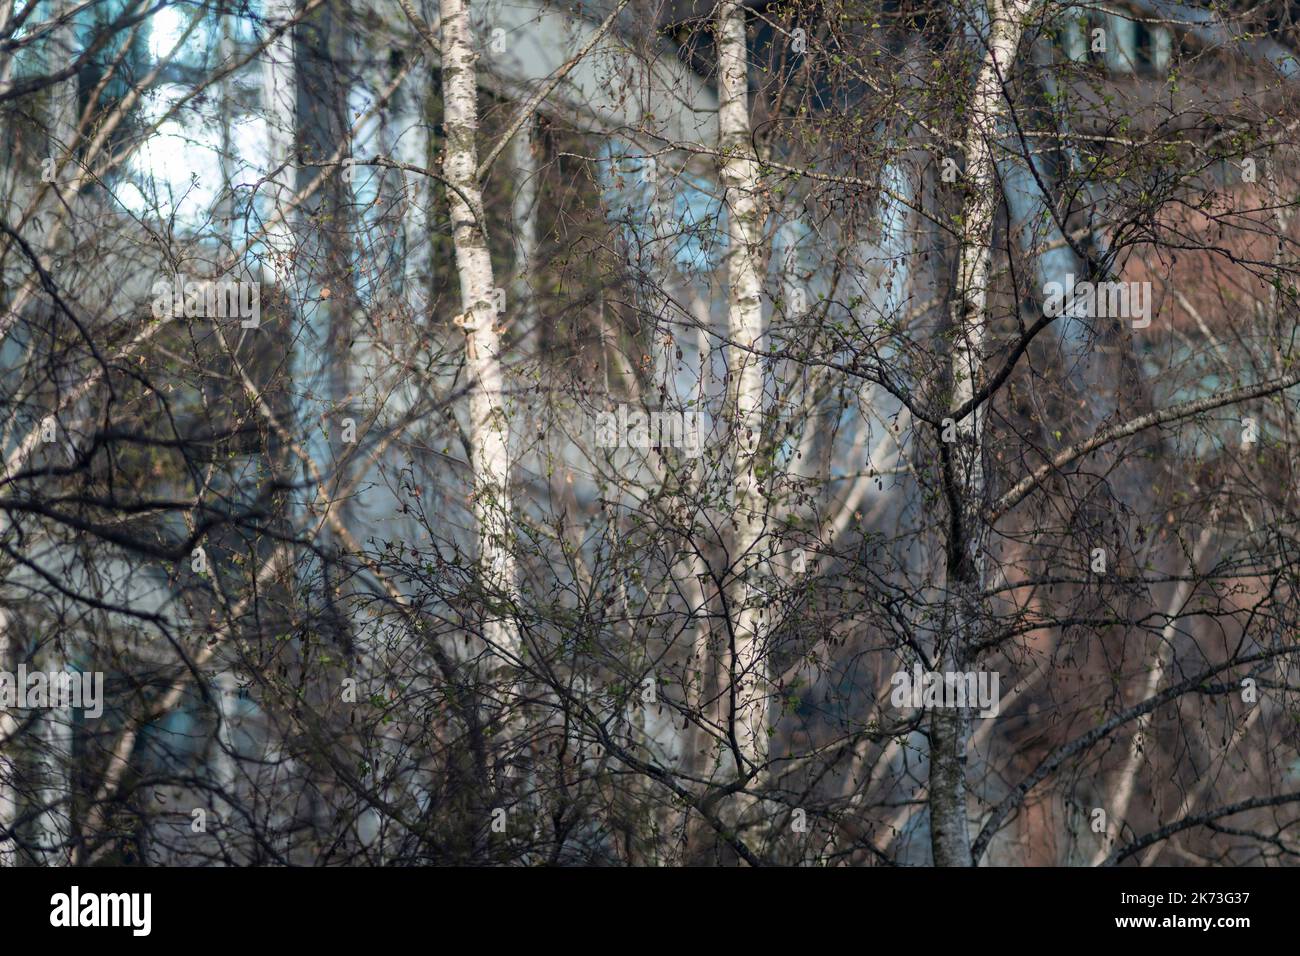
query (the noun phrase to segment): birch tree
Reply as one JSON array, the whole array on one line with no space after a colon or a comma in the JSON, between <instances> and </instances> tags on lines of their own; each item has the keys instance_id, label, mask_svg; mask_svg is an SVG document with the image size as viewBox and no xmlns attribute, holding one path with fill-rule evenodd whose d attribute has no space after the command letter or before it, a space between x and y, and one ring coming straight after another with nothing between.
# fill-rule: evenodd
<instances>
[{"instance_id":1,"label":"birch tree","mask_svg":"<svg viewBox=\"0 0 1300 956\"><path fill-rule=\"evenodd\" d=\"M0 159L0 863L225 865L1125 865L1283 862L1295 853L1295 672L1300 525L1295 503L1297 255L1294 28L1273 9L1134 2L1096 8L994 0L960 6L844 0L811 9L726 3L707 11L624 0L593 12L531 3L424 6L306 0L247 8L112 2L79 8L77 28L46 4L0 11L0 121L14 147ZM104 718L71 701L8 698L18 665L104 676ZM209 307L207 280L251 273L261 324ZM158 309L153 285L196 280Z\"/></svg>"},{"instance_id":2,"label":"birch tree","mask_svg":"<svg viewBox=\"0 0 1300 956\"><path fill-rule=\"evenodd\" d=\"M729 595L728 723L739 774L743 777L762 772L768 753L770 691L759 574L763 566L764 506L761 488L763 466L759 454L763 425L763 368L760 356L764 332L760 257L762 216L757 160L752 154L749 114L749 60L744 6L736 2L724 2L718 12L719 137L722 156L722 182L727 192L728 238L727 270L728 298L727 322L730 423L734 452L732 467L737 509L731 547L738 580Z\"/></svg>"},{"instance_id":3,"label":"birch tree","mask_svg":"<svg viewBox=\"0 0 1300 956\"><path fill-rule=\"evenodd\" d=\"M966 198L959 221L960 237L957 287L953 305L952 414L957 423L957 447L948 453L951 535L946 545L946 577L951 599L946 615L951 623L937 655L941 671L963 672L969 660L974 628L981 617L979 593L986 581L982 568L986 532L981 508L985 497L983 428L980 391L988 326L987 303L993 220L998 198L992 149L1006 105L1005 87L1033 2L1005 3L989 2L984 56L975 81L964 144ZM936 709L930 719L930 783L934 864L970 866L965 774L967 718L962 711L952 715Z\"/></svg>"},{"instance_id":4,"label":"birch tree","mask_svg":"<svg viewBox=\"0 0 1300 956\"><path fill-rule=\"evenodd\" d=\"M455 322L465 334L466 371L470 382L470 457L473 480L473 503L485 591L484 640L507 662L517 659L522 647L509 610L516 574L510 543L511 513L510 474L506 440L507 426L501 348L494 297L496 287L483 219L482 196L478 183L477 142L478 121L475 58L468 6L460 0L447 0L440 4L442 72L447 140L444 168L447 177L462 311Z\"/></svg>"}]
</instances>

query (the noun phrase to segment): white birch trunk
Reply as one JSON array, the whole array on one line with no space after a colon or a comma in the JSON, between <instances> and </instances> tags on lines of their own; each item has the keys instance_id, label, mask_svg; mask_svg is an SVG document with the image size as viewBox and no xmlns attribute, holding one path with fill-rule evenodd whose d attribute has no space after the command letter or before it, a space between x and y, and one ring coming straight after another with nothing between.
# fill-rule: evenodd
<instances>
[{"instance_id":1,"label":"white birch trunk","mask_svg":"<svg viewBox=\"0 0 1300 956\"><path fill-rule=\"evenodd\" d=\"M230 824L233 808L231 800L237 783L237 769L235 753L234 724L239 718L237 701L239 689L233 674L226 669L217 676L215 689L217 697L219 723L216 738L216 747L211 764L214 781L223 793L214 808L218 813L218 826Z\"/></svg>"},{"instance_id":2,"label":"white birch trunk","mask_svg":"<svg viewBox=\"0 0 1300 956\"><path fill-rule=\"evenodd\" d=\"M234 251L234 227L235 201L232 188L235 173L233 153L232 116L235 106L235 86L232 74L219 81L219 121L221 133L221 145L219 157L219 165L221 172L221 191L215 211L218 236L226 247L223 258ZM219 18L220 39L219 44L220 63L223 67L233 62L236 52L230 17L221 14Z\"/></svg>"},{"instance_id":3,"label":"white birch trunk","mask_svg":"<svg viewBox=\"0 0 1300 956\"><path fill-rule=\"evenodd\" d=\"M15 0L0 0L0 35L8 36L10 32L10 24L16 11L16 5ZM16 57L7 55L0 63L0 87L8 87L12 78Z\"/></svg>"},{"instance_id":4,"label":"white birch trunk","mask_svg":"<svg viewBox=\"0 0 1300 956\"><path fill-rule=\"evenodd\" d=\"M987 301L994 215L999 204L992 147L1007 106L1003 86L1016 55L1026 19L1036 0L989 0L986 46L976 81L964 145L966 198L962 210L957 297L954 302L954 341L951 367L954 409L971 400L978 389L988 329ZM985 494L982 454L984 410L978 406L957 423L952 469L959 505L954 540L949 541L947 630L936 658L940 671L965 671L971 632L979 619L984 540L981 504ZM966 710L934 709L930 721L930 820L933 863L940 866L969 866L973 864L966 807L966 752L970 718Z\"/></svg>"},{"instance_id":5,"label":"white birch trunk","mask_svg":"<svg viewBox=\"0 0 1300 956\"><path fill-rule=\"evenodd\" d=\"M429 320L431 278L433 270L432 243L428 214L432 198L431 178L404 170L403 177L402 227L404 236L403 290L416 321L422 324ZM426 168L431 168L428 130L425 113L428 89L424 74L416 72L395 96L391 122L395 139L392 150L399 162Z\"/></svg>"},{"instance_id":6,"label":"white birch trunk","mask_svg":"<svg viewBox=\"0 0 1300 956\"><path fill-rule=\"evenodd\" d=\"M514 177L514 193L512 203L512 214L514 229L515 272L512 294L518 307L514 310L520 324L521 338L525 344L524 353L531 359L535 359L539 352L537 345L540 341L539 313L532 292L532 271L538 263L538 234L537 221L538 177L539 171L536 156L535 121L530 118L511 141L511 164Z\"/></svg>"},{"instance_id":7,"label":"white birch trunk","mask_svg":"<svg viewBox=\"0 0 1300 956\"><path fill-rule=\"evenodd\" d=\"M65 706L50 706L36 721L36 735L39 761L37 805L43 808L35 820L35 839L44 865L67 865L70 861L71 818L71 770L73 735L72 708ZM58 84L52 90L50 127L56 171L75 168L71 157L77 142L78 82L75 77ZM75 24L69 19L55 29L52 36L55 54L61 61L75 58L79 54ZM40 664L46 671L63 671L66 664L66 657L51 645ZM60 232L52 239L50 251L55 258L67 246L70 236ZM59 4L58 13L61 17L75 6L69 1ZM75 206L79 200L69 192L63 199ZM79 643L69 635L66 646L72 651Z\"/></svg>"},{"instance_id":8,"label":"white birch trunk","mask_svg":"<svg viewBox=\"0 0 1300 956\"><path fill-rule=\"evenodd\" d=\"M1155 697L1174 659L1173 643L1177 636L1178 618L1192 595L1200 570L1200 564L1213 536L1218 514L1217 504L1196 542L1189 562L1187 578L1179 582L1166 611L1167 622L1162 630L1159 649L1139 700L1148 700ZM1119 842L1137 784L1138 776L1146 751L1146 743L1153 712L1149 711L1138 717L1124 765L1110 792L1110 796L1101 804L1112 824L1108 837L1094 853L1091 865L1100 866Z\"/></svg>"},{"instance_id":9,"label":"white birch trunk","mask_svg":"<svg viewBox=\"0 0 1300 956\"><path fill-rule=\"evenodd\" d=\"M514 591L515 567L508 540L511 505L500 341L493 302L494 276L482 221L483 209L477 174L476 134L478 126L475 65L467 0L441 0L441 44L445 126L447 142L444 170L451 187L448 192L461 297L461 313L455 321L465 332L468 377L470 382L470 428L473 510L478 527L479 553L487 590L498 600ZM512 661L520 652L517 630L507 615L486 609L484 637L494 651Z\"/></svg>"},{"instance_id":10,"label":"white birch trunk","mask_svg":"<svg viewBox=\"0 0 1300 956\"><path fill-rule=\"evenodd\" d=\"M69 153L75 145L78 113L78 80L74 77L55 85L51 91L51 114L50 133L52 150L60 151L54 156L56 169L62 166ZM51 35L52 51L54 62L49 65L56 69L75 60L78 54L75 23L70 19L54 28ZM62 16L71 12L75 4L66 0L58 5L56 16Z\"/></svg>"},{"instance_id":11,"label":"white birch trunk","mask_svg":"<svg viewBox=\"0 0 1300 956\"><path fill-rule=\"evenodd\" d=\"M263 282L288 284L292 272L290 257L292 250L290 214L286 207L294 193L292 163L296 112L296 84L294 72L293 30L287 30L268 46L261 57L263 114L266 125L266 174L270 179L262 188L269 197L271 206L268 217L278 212L284 212L265 238L268 253L263 262ZM272 28L293 17L293 0L265 0L265 16Z\"/></svg>"},{"instance_id":12,"label":"white birch trunk","mask_svg":"<svg viewBox=\"0 0 1300 956\"><path fill-rule=\"evenodd\" d=\"M40 752L40 788L37 799L43 808L36 820L36 843L40 850L43 864L49 866L65 866L70 864L71 816L71 770L73 735L72 708L68 706L51 706L39 719L37 730ZM44 670L60 672L61 655L47 655Z\"/></svg>"},{"instance_id":13,"label":"white birch trunk","mask_svg":"<svg viewBox=\"0 0 1300 956\"><path fill-rule=\"evenodd\" d=\"M762 223L758 192L758 167L751 145L748 103L748 62L744 6L729 0L721 6L718 25L720 147L723 157L722 174L728 212L729 241L727 258L730 415L735 438L736 526L731 557L742 572L733 600L734 648L731 663L731 712L737 748L744 763L760 767L767 761L769 685L764 649L763 609L756 588L765 511L755 472L761 432L763 393L762 361L752 350L761 347L763 332L760 255Z\"/></svg>"}]
</instances>

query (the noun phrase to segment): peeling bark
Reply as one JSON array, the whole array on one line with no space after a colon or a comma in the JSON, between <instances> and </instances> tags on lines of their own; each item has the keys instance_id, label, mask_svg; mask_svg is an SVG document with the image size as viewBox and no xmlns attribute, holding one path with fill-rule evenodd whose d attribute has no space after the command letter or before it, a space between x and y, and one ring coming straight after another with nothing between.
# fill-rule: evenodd
<instances>
[{"instance_id":1,"label":"peeling bark","mask_svg":"<svg viewBox=\"0 0 1300 956\"><path fill-rule=\"evenodd\" d=\"M477 176L476 138L478 127L475 64L468 5L464 0L441 0L441 45L446 137L445 176L453 187L448 192L461 297L461 313L455 320L464 332L470 392L470 433L474 515L477 522L480 560L485 586L495 604L512 595L517 571L508 541L511 510L506 412L503 402L503 378L500 334L495 322L493 270L483 224L482 195ZM493 650L510 662L517 659L521 649L517 630L505 611L487 609L483 635Z\"/></svg>"}]
</instances>

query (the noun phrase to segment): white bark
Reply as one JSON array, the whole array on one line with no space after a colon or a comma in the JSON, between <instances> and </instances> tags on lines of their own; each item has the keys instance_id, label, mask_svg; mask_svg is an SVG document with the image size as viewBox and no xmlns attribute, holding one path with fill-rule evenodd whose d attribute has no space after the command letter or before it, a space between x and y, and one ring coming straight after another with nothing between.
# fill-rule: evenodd
<instances>
[{"instance_id":1,"label":"white bark","mask_svg":"<svg viewBox=\"0 0 1300 956\"><path fill-rule=\"evenodd\" d=\"M1173 660L1173 643L1177 635L1177 617L1190 599L1200 570L1200 563L1212 539L1218 513L1216 506L1194 545L1186 578L1178 583L1166 612L1167 622L1162 630L1160 647L1150 671L1140 700L1149 700L1156 695ZM1146 743L1153 712L1148 711L1138 717L1125 763L1111 790L1111 796L1101 804L1113 824L1108 840L1103 841L1094 854L1091 865L1100 866L1117 844L1136 789L1138 775L1146 750Z\"/></svg>"},{"instance_id":2,"label":"white bark","mask_svg":"<svg viewBox=\"0 0 1300 956\"><path fill-rule=\"evenodd\" d=\"M1018 49L1025 21L1036 0L988 0L986 46L972 97L969 126L964 140L966 197L962 212L957 293L954 303L954 339L952 360L953 408L972 400L978 388L988 328L987 302L993 223L998 201L992 147L1007 106L1003 86ZM943 672L966 669L968 641L979 614L985 538L981 505L985 494L982 454L984 409L978 406L957 423L952 470L958 498L956 540L950 542L947 571L949 598L948 629L938 655L937 668ZM971 866L972 860L967 814L965 774L969 716L964 710L935 709L930 720L930 797L932 853L935 866Z\"/></svg>"},{"instance_id":3,"label":"white bark","mask_svg":"<svg viewBox=\"0 0 1300 956\"><path fill-rule=\"evenodd\" d=\"M402 229L404 234L403 289L408 304L418 322L427 322L433 266L432 245L428 215L432 194L430 177L403 171ZM395 99L391 121L395 138L394 153L399 162L430 169L428 129L426 125L425 111L428 89L423 73L416 73Z\"/></svg>"},{"instance_id":4,"label":"white bark","mask_svg":"<svg viewBox=\"0 0 1300 956\"><path fill-rule=\"evenodd\" d=\"M37 803L43 808L37 818L35 842L40 849L43 864L51 866L70 865L71 818L70 813L72 804L71 771L73 736L72 708L68 706L51 706L39 719L37 729L41 769ZM61 671L61 655L47 655L44 670Z\"/></svg>"},{"instance_id":5,"label":"white bark","mask_svg":"<svg viewBox=\"0 0 1300 956\"><path fill-rule=\"evenodd\" d=\"M10 24L17 10L15 0L3 0L0 4L0 34L8 36L10 32ZM0 63L0 87L7 87L11 81L16 57L7 55Z\"/></svg>"},{"instance_id":6,"label":"white bark","mask_svg":"<svg viewBox=\"0 0 1300 956\"><path fill-rule=\"evenodd\" d=\"M512 203L512 214L514 230L515 274L512 293L517 306L515 310L524 341L532 343L533 347L525 347L525 354L534 359L538 353L536 346L540 339L539 315L532 290L532 271L538 263L538 239L537 212L539 167L536 158L535 121L530 117L511 141L511 164L514 177L514 193Z\"/></svg>"},{"instance_id":7,"label":"white bark","mask_svg":"<svg viewBox=\"0 0 1300 956\"><path fill-rule=\"evenodd\" d=\"M78 82L75 77L55 85L51 91L51 120L49 129L51 141L51 148L56 167L62 167L69 152L75 144L77 127ZM53 28L51 36L52 54L51 68L57 69L69 62L74 61L78 55L75 23L70 19ZM57 6L56 16L61 17L71 12L76 4L65 0Z\"/></svg>"},{"instance_id":8,"label":"white bark","mask_svg":"<svg viewBox=\"0 0 1300 956\"><path fill-rule=\"evenodd\" d=\"M211 763L214 780L224 795L218 799L216 808L219 815L218 824L227 824L233 808L229 800L233 795L237 782L236 750L233 729L239 718L237 700L239 690L237 680L229 670L223 670L217 677L215 684L219 721L216 738L216 746Z\"/></svg>"},{"instance_id":9,"label":"white bark","mask_svg":"<svg viewBox=\"0 0 1300 956\"><path fill-rule=\"evenodd\" d=\"M263 114L266 125L266 174L270 180L262 187L271 202L270 215L279 214L264 238L268 253L263 264L263 281L270 283L287 283L292 273L290 258L292 247L289 201L294 194L292 157L297 109L292 30L287 30L268 45L261 58ZM292 0L265 0L265 15L271 26L275 27L292 18L294 12Z\"/></svg>"},{"instance_id":10,"label":"white bark","mask_svg":"<svg viewBox=\"0 0 1300 956\"><path fill-rule=\"evenodd\" d=\"M992 147L1006 106L1003 83L1018 47L1024 19L1033 4L1025 0L989 0L989 41L975 86L970 123L964 143L966 166L964 178L967 198L963 206L954 353L952 367L954 385L953 404L958 407L973 397L981 368L987 327L986 311L993 221L998 202ZM959 446L967 451L978 447L983 415L971 414L958 423ZM981 490L983 477L979 456L966 454L963 463L967 491Z\"/></svg>"},{"instance_id":11,"label":"white bark","mask_svg":"<svg viewBox=\"0 0 1300 956\"><path fill-rule=\"evenodd\" d=\"M769 686L764 644L764 620L760 596L756 588L764 519L764 506L755 469L761 434L763 391L762 361L753 351L761 347L763 333L760 254L762 221L758 190L759 167L751 146L748 98L748 62L744 6L729 0L721 6L718 24L720 148L723 156L722 175L726 194L729 240L727 259L730 416L735 439L733 480L736 484L736 524L731 559L742 572L733 599L734 649L731 662L731 714L737 746L743 762L760 767L767 761Z\"/></svg>"},{"instance_id":12,"label":"white bark","mask_svg":"<svg viewBox=\"0 0 1300 956\"><path fill-rule=\"evenodd\" d=\"M221 174L221 191L215 211L218 235L226 247L225 255L234 251L234 226L235 204L232 188L235 172L232 119L235 108L235 84L232 75L227 75L219 83L219 120L221 132L219 163ZM236 52L230 16L220 15L219 20L220 39L219 44L219 60L222 67L234 61Z\"/></svg>"},{"instance_id":13,"label":"white bark","mask_svg":"<svg viewBox=\"0 0 1300 956\"><path fill-rule=\"evenodd\" d=\"M452 187L448 192L461 297L461 315L455 320L465 333L468 378L470 382L470 429L473 508L478 528L479 554L486 587L497 600L513 593L516 571L508 540L511 508L506 413L503 403L503 379L500 342L493 301L494 280L491 260L482 223L483 209L477 174L476 137L478 126L475 65L467 0L441 0L441 45L445 127L447 140L444 172ZM492 648L509 660L517 659L520 647L517 631L507 614L487 609L484 637Z\"/></svg>"},{"instance_id":14,"label":"white bark","mask_svg":"<svg viewBox=\"0 0 1300 956\"><path fill-rule=\"evenodd\" d=\"M45 865L65 865L69 862L71 790L71 770L73 731L71 707L51 707L38 717L35 734L39 764L36 805L43 808L35 820L35 841ZM58 178L65 165L74 169L72 154L77 142L78 81L73 78L56 85L52 90L50 120L51 152ZM69 19L54 29L52 36L54 55L63 61L77 57L78 49L75 24ZM69 233L58 233L51 236L50 254L56 258L68 245ZM64 670L63 654L46 652L42 666L49 671ZM59 5L58 16L71 12L73 4L66 2ZM70 191L63 200L75 205L78 199Z\"/></svg>"}]
</instances>

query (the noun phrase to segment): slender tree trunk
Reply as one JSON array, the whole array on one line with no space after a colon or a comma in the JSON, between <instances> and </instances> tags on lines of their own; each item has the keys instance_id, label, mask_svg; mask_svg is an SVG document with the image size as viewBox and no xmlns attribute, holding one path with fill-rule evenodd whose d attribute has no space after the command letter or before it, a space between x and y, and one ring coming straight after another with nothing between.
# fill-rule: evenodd
<instances>
[{"instance_id":1,"label":"slender tree trunk","mask_svg":"<svg viewBox=\"0 0 1300 956\"><path fill-rule=\"evenodd\" d=\"M71 835L73 726L71 706L51 706L40 715L35 727L39 768L37 803L42 808L35 822L36 840L43 865L68 865ZM52 91L50 126L56 168L68 157L70 169L76 169L69 159L77 145L79 81L74 77L56 85ZM49 672L65 671L69 656L74 656L80 643L74 635L68 635L62 642L51 641L36 665ZM55 57L74 58L78 50L75 24L70 20L56 28L53 35ZM51 254L56 257L69 245L70 233L59 233L51 243ZM68 193L63 200L76 207L79 201L75 193ZM59 8L60 15L71 12L73 3L64 1Z\"/></svg>"},{"instance_id":2,"label":"slender tree trunk","mask_svg":"<svg viewBox=\"0 0 1300 956\"><path fill-rule=\"evenodd\" d=\"M1148 738L1153 712L1147 712L1137 718L1123 769L1112 785L1109 798L1102 803L1112 826L1108 829L1109 839L1102 842L1094 854L1090 865L1100 866L1120 842L1120 838L1138 782L1138 775L1148 749ZM1191 597L1201 571L1200 564L1212 540L1218 512L1217 504L1211 511L1211 516L1198 537L1190 558L1186 578L1178 583L1166 612L1167 622L1162 630L1160 644L1139 701L1155 697L1174 658L1173 643L1176 638L1178 618Z\"/></svg>"},{"instance_id":3,"label":"slender tree trunk","mask_svg":"<svg viewBox=\"0 0 1300 956\"><path fill-rule=\"evenodd\" d=\"M237 804L236 789L239 784L239 771L235 750L234 726L238 718L238 683L231 671L225 668L216 676L215 687L219 723L217 729L213 756L210 762L210 769L219 793L212 802L216 823L228 840L236 832L237 822L235 816Z\"/></svg>"},{"instance_id":4,"label":"slender tree trunk","mask_svg":"<svg viewBox=\"0 0 1300 956\"><path fill-rule=\"evenodd\" d=\"M508 539L511 509L506 413L503 403L503 378L500 341L493 299L495 282L483 221L484 213L478 180L476 138L478 126L475 65L467 0L441 0L441 47L446 139L445 173L452 188L448 190L461 298L461 313L455 321L465 332L468 377L470 382L470 429L473 508L478 528L479 552L486 588L495 603L513 593L516 573ZM507 611L486 609L484 636L493 650L511 660L519 656L519 637Z\"/></svg>"},{"instance_id":5,"label":"slender tree trunk","mask_svg":"<svg viewBox=\"0 0 1300 956\"><path fill-rule=\"evenodd\" d=\"M70 864L72 827L71 814L72 805L71 768L73 753L73 738L72 707L50 706L40 717L37 727L41 784L37 800L42 809L36 820L36 841L44 866L65 866ZM48 672L62 672L64 657L58 651L45 654L42 669Z\"/></svg>"},{"instance_id":6,"label":"slender tree trunk","mask_svg":"<svg viewBox=\"0 0 1300 956\"><path fill-rule=\"evenodd\" d=\"M535 140L536 120L530 117L510 143L512 172L514 176L514 193L512 201L515 271L512 292L515 306L512 310L517 317L518 339L523 344L522 353L529 360L536 361L540 354L540 339L539 314L534 297L532 273L538 264L539 247L537 218L538 182L537 144Z\"/></svg>"},{"instance_id":7,"label":"slender tree trunk","mask_svg":"<svg viewBox=\"0 0 1300 956\"><path fill-rule=\"evenodd\" d=\"M763 393L762 361L752 350L760 348L763 329L760 252L762 220L758 191L759 168L751 144L748 98L748 60L744 6L729 0L721 6L717 30L719 59L719 129L728 216L729 244L727 258L730 416L735 440L733 480L736 484L736 526L730 558L741 571L732 599L733 637L730 716L739 754L745 764L762 767L768 756L769 677L765 654L763 609L756 588L765 511L756 470L761 434Z\"/></svg>"},{"instance_id":8,"label":"slender tree trunk","mask_svg":"<svg viewBox=\"0 0 1300 956\"><path fill-rule=\"evenodd\" d=\"M988 0L987 44L976 80L964 146L966 198L962 209L957 297L954 303L954 339L951 370L954 408L971 400L978 387L988 329L987 300L993 224L998 198L992 147L1006 109L1004 82L1013 63L1033 0ZM952 451L952 476L957 511L947 553L948 606L936 665L942 671L963 671L968 667L972 633L979 623L986 533L981 512L985 489L982 457L984 408L978 406L957 423L957 442ZM933 863L942 866L969 866L973 864L966 806L966 752L970 718L967 710L935 708L930 717L930 802Z\"/></svg>"},{"instance_id":9,"label":"slender tree trunk","mask_svg":"<svg viewBox=\"0 0 1300 956\"><path fill-rule=\"evenodd\" d=\"M290 214L285 207L294 194L292 165L297 114L293 30L287 30L268 45L261 57L262 101L267 141L268 182L263 189L270 202L268 217L278 212L284 213L264 238L267 249L263 262L263 281L269 284L279 281L287 292L292 272L291 261L292 247ZM272 26L278 26L294 14L293 0L266 0L266 17Z\"/></svg>"},{"instance_id":10,"label":"slender tree trunk","mask_svg":"<svg viewBox=\"0 0 1300 956\"><path fill-rule=\"evenodd\" d=\"M0 835L0 867L17 865L17 843L9 835L18 817L19 807L17 784L18 762L11 756L16 751L18 723L10 711L0 709L0 830L6 835ZM72 135L74 118L69 108L68 87L72 89L71 105L75 106L75 80L60 84L52 91L52 97L47 156L54 159L56 167L62 163L62 151L68 147L67 138ZM0 670L11 672L19 654L11 634L11 615L7 609L0 607ZM56 28L48 42L47 69L75 55L69 26ZM8 56L0 66L0 80L8 82L16 57ZM0 26L8 26L13 14L12 4L5 3L0 14ZM8 311L15 317L22 306L22 294L15 302L10 303ZM0 517L0 534L8 532L9 522L7 515ZM28 442L19 445L27 444L40 432L38 423L34 426ZM5 474L10 474L11 470L6 462ZM57 13L67 12L61 6Z\"/></svg>"}]
</instances>

